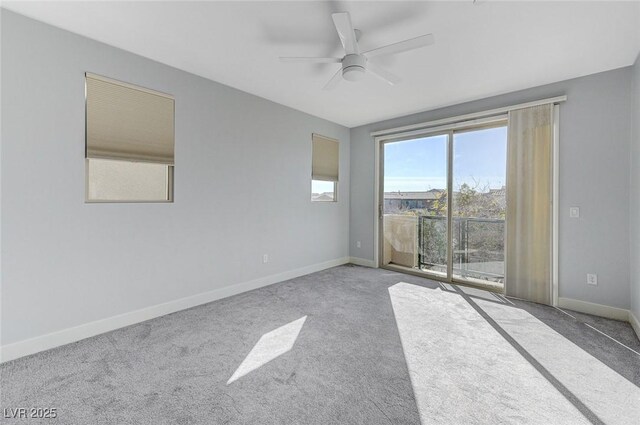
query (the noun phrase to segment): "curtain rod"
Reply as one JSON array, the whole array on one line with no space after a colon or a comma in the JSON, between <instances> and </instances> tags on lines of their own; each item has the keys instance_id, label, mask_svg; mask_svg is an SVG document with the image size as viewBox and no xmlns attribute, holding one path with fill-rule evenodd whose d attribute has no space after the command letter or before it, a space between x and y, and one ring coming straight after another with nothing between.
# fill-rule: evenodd
<instances>
[{"instance_id":1,"label":"curtain rod","mask_svg":"<svg viewBox=\"0 0 640 425\"><path fill-rule=\"evenodd\" d=\"M555 104L563 102L567 100L567 95L538 100L510 106L452 117L399 127L371 132L370 136L379 136L419 129L427 129L431 127L459 122L479 118L506 113L513 110L536 106L547 104Z\"/></svg>"}]
</instances>

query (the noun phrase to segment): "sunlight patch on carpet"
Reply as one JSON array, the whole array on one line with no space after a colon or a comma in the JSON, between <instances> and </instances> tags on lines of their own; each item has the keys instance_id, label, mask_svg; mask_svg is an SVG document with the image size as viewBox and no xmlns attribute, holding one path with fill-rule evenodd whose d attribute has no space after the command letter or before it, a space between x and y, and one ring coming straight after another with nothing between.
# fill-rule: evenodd
<instances>
[{"instance_id":1,"label":"sunlight patch on carpet","mask_svg":"<svg viewBox=\"0 0 640 425\"><path fill-rule=\"evenodd\" d=\"M231 383L291 350L306 320L307 316L303 317L264 334L258 341L228 381L227 385Z\"/></svg>"},{"instance_id":2,"label":"sunlight patch on carpet","mask_svg":"<svg viewBox=\"0 0 640 425\"><path fill-rule=\"evenodd\" d=\"M422 423L458 423L475 424L498 423L543 423L588 424L587 418L548 381L459 294L440 289L433 289L401 282L388 289L417 405ZM514 309L501 303L494 304L503 308Z\"/></svg>"},{"instance_id":3,"label":"sunlight patch on carpet","mask_svg":"<svg viewBox=\"0 0 640 425\"><path fill-rule=\"evenodd\" d=\"M510 308L482 300L474 300L478 306L559 381L604 422L608 424L638 424L640 416L640 389L604 363L553 329L525 310L518 308Z\"/></svg>"}]
</instances>

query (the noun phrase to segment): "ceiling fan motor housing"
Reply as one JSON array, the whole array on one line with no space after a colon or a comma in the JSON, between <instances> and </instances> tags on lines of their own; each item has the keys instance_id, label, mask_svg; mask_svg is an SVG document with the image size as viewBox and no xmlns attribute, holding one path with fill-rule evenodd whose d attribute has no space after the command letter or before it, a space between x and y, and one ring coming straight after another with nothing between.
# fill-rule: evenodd
<instances>
[{"instance_id":1,"label":"ceiling fan motor housing","mask_svg":"<svg viewBox=\"0 0 640 425\"><path fill-rule=\"evenodd\" d=\"M350 81L356 81L360 80L364 77L365 71L366 59L363 55L355 54L349 54L344 57L342 63L342 75L345 80Z\"/></svg>"}]
</instances>

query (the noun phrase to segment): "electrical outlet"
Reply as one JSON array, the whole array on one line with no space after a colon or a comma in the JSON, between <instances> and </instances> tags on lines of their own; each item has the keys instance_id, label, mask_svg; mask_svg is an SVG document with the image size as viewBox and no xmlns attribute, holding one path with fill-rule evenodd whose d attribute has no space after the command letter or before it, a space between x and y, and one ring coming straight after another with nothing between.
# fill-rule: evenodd
<instances>
[{"instance_id":1,"label":"electrical outlet","mask_svg":"<svg viewBox=\"0 0 640 425\"><path fill-rule=\"evenodd\" d=\"M579 218L580 216L580 208L578 207L571 207L570 206L569 211L570 218Z\"/></svg>"},{"instance_id":2,"label":"electrical outlet","mask_svg":"<svg viewBox=\"0 0 640 425\"><path fill-rule=\"evenodd\" d=\"M361 248L361 241L357 241L356 244L357 248Z\"/></svg>"},{"instance_id":3,"label":"electrical outlet","mask_svg":"<svg viewBox=\"0 0 640 425\"><path fill-rule=\"evenodd\" d=\"M268 263L269 257L268 259L268 254L263 254L263 263Z\"/></svg>"},{"instance_id":4,"label":"electrical outlet","mask_svg":"<svg viewBox=\"0 0 640 425\"><path fill-rule=\"evenodd\" d=\"M597 286L598 282L597 279L597 274L587 274L587 284Z\"/></svg>"}]
</instances>

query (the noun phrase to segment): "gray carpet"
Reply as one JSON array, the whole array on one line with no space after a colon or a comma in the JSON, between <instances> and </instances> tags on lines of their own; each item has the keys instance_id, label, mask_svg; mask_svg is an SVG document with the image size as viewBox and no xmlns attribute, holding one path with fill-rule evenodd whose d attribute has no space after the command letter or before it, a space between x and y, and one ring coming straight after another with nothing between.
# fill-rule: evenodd
<instances>
[{"instance_id":1,"label":"gray carpet","mask_svg":"<svg viewBox=\"0 0 640 425\"><path fill-rule=\"evenodd\" d=\"M640 343L628 324L513 300L479 290L448 285L398 273L347 265L319 272L143 323L0 365L1 408L55 407L59 417L40 422L67 424L285 424L552 423L638 423L640 407ZM36 423L40 421L2 418L1 423Z\"/></svg>"}]
</instances>

